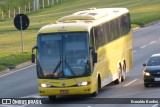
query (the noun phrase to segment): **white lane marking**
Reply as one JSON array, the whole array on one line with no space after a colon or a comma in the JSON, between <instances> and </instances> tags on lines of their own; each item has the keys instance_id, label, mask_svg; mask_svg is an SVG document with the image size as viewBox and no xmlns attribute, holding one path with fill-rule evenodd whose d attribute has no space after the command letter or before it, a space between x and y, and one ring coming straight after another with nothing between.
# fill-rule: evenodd
<instances>
[{"instance_id":1,"label":"white lane marking","mask_svg":"<svg viewBox=\"0 0 160 107\"><path fill-rule=\"evenodd\" d=\"M159 39L160 41L160 38Z\"/></svg>"},{"instance_id":2,"label":"white lane marking","mask_svg":"<svg viewBox=\"0 0 160 107\"><path fill-rule=\"evenodd\" d=\"M37 94L39 93L27 96L21 97L22 98L38 98L42 97Z\"/></svg>"},{"instance_id":3,"label":"white lane marking","mask_svg":"<svg viewBox=\"0 0 160 107\"><path fill-rule=\"evenodd\" d=\"M159 104L156 104L151 107L159 107Z\"/></svg>"},{"instance_id":4,"label":"white lane marking","mask_svg":"<svg viewBox=\"0 0 160 107\"><path fill-rule=\"evenodd\" d=\"M140 47L141 49L146 47L148 45L143 45L145 46Z\"/></svg>"},{"instance_id":5,"label":"white lane marking","mask_svg":"<svg viewBox=\"0 0 160 107\"><path fill-rule=\"evenodd\" d=\"M22 97L20 98L46 98L43 96L39 96L39 94L35 94L31 95Z\"/></svg>"},{"instance_id":6,"label":"white lane marking","mask_svg":"<svg viewBox=\"0 0 160 107\"><path fill-rule=\"evenodd\" d=\"M32 65L19 69L5 74L0 76L1 77L3 77L10 74L23 70L29 68L33 66L36 66L34 65L36 64Z\"/></svg>"},{"instance_id":7,"label":"white lane marking","mask_svg":"<svg viewBox=\"0 0 160 107\"><path fill-rule=\"evenodd\" d=\"M129 83L124 85L123 87L129 86L130 85L138 80L139 79L134 79L133 81L129 82Z\"/></svg>"},{"instance_id":8,"label":"white lane marking","mask_svg":"<svg viewBox=\"0 0 160 107\"><path fill-rule=\"evenodd\" d=\"M137 52L137 50L134 50L133 53Z\"/></svg>"},{"instance_id":9,"label":"white lane marking","mask_svg":"<svg viewBox=\"0 0 160 107\"><path fill-rule=\"evenodd\" d=\"M148 44L150 45L157 42L158 41L153 41Z\"/></svg>"}]
</instances>

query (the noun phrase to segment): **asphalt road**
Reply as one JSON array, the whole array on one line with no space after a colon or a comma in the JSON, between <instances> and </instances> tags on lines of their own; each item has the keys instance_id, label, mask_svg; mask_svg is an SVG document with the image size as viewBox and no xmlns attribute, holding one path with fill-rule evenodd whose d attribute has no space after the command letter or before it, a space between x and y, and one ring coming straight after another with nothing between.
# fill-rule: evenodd
<instances>
[{"instance_id":1,"label":"asphalt road","mask_svg":"<svg viewBox=\"0 0 160 107\"><path fill-rule=\"evenodd\" d=\"M133 69L125 76L127 76L125 81L120 84L116 85L112 84L105 87L101 90L100 89L99 95L95 99L99 101L104 99L98 99L101 98L160 98L160 86L156 86L147 88L144 87L142 74L144 67L141 65L146 62L151 55L156 53L160 53L160 23L149 27L142 28L134 31L133 34ZM41 98L38 94L37 85L36 74L36 70L34 65L25 68L21 70L15 70L15 72L7 75L1 76L0 77L0 98ZM75 100L71 101L67 104L60 104L38 105L0 105L0 107L12 107L16 106L21 107L49 107L53 106L60 107L113 107L158 107L158 105L154 104L81 104L81 100L76 100L78 104L69 104L74 102ZM84 98L84 102L88 101L89 97L90 96L79 96L83 98Z\"/></svg>"}]
</instances>

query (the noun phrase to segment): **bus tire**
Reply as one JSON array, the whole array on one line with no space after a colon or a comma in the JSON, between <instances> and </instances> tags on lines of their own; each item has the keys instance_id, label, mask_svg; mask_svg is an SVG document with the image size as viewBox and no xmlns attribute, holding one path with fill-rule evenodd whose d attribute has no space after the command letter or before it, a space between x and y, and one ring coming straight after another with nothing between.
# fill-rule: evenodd
<instances>
[{"instance_id":1,"label":"bus tire","mask_svg":"<svg viewBox=\"0 0 160 107\"><path fill-rule=\"evenodd\" d=\"M95 91L95 92L91 94L92 97L96 97L98 94L98 90Z\"/></svg>"},{"instance_id":2,"label":"bus tire","mask_svg":"<svg viewBox=\"0 0 160 107\"><path fill-rule=\"evenodd\" d=\"M123 68L121 69L123 69L122 72L122 81L123 83L126 78L126 66L124 62Z\"/></svg>"},{"instance_id":3,"label":"bus tire","mask_svg":"<svg viewBox=\"0 0 160 107\"><path fill-rule=\"evenodd\" d=\"M148 83L144 83L145 88L146 87L149 87L149 84Z\"/></svg>"},{"instance_id":4,"label":"bus tire","mask_svg":"<svg viewBox=\"0 0 160 107\"><path fill-rule=\"evenodd\" d=\"M52 96L48 96L49 100L53 100L56 99L56 95Z\"/></svg>"},{"instance_id":5,"label":"bus tire","mask_svg":"<svg viewBox=\"0 0 160 107\"><path fill-rule=\"evenodd\" d=\"M96 91L91 94L92 97L96 97L98 94L99 89L98 86L99 88L99 83L97 79L97 85L96 89L97 87Z\"/></svg>"},{"instance_id":6,"label":"bus tire","mask_svg":"<svg viewBox=\"0 0 160 107\"><path fill-rule=\"evenodd\" d=\"M120 70L119 68L118 77L115 81L114 83L117 84L121 83L122 79L122 73L121 68Z\"/></svg>"}]
</instances>

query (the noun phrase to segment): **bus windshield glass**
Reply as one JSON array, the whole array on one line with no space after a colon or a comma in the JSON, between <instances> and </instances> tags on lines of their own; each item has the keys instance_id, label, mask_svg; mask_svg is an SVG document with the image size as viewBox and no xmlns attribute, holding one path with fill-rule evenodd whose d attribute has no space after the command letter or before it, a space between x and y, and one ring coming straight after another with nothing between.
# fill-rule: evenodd
<instances>
[{"instance_id":1,"label":"bus windshield glass","mask_svg":"<svg viewBox=\"0 0 160 107\"><path fill-rule=\"evenodd\" d=\"M37 67L38 77L41 78L70 78L75 77L86 76L90 75L89 64L89 50L88 33L86 32L72 32L68 33L62 33L44 34L40 34L38 37L38 42L37 63Z\"/></svg>"}]
</instances>

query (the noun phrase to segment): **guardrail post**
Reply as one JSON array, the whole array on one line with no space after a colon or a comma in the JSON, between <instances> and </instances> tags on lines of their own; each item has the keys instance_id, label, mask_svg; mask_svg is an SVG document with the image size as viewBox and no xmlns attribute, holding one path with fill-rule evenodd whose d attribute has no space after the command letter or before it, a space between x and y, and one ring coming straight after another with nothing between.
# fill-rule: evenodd
<instances>
[{"instance_id":1,"label":"guardrail post","mask_svg":"<svg viewBox=\"0 0 160 107\"><path fill-rule=\"evenodd\" d=\"M14 18L16 13L15 11L15 7L14 9Z\"/></svg>"},{"instance_id":2,"label":"guardrail post","mask_svg":"<svg viewBox=\"0 0 160 107\"><path fill-rule=\"evenodd\" d=\"M18 9L19 11L19 15L21 12L20 11L20 7Z\"/></svg>"},{"instance_id":3,"label":"guardrail post","mask_svg":"<svg viewBox=\"0 0 160 107\"><path fill-rule=\"evenodd\" d=\"M49 0L48 1L48 7L50 4Z\"/></svg>"},{"instance_id":4,"label":"guardrail post","mask_svg":"<svg viewBox=\"0 0 160 107\"><path fill-rule=\"evenodd\" d=\"M29 14L30 12L30 1L29 3Z\"/></svg>"},{"instance_id":5,"label":"guardrail post","mask_svg":"<svg viewBox=\"0 0 160 107\"><path fill-rule=\"evenodd\" d=\"M42 0L42 6L44 10L44 0Z\"/></svg>"},{"instance_id":6,"label":"guardrail post","mask_svg":"<svg viewBox=\"0 0 160 107\"><path fill-rule=\"evenodd\" d=\"M24 13L26 14L26 4L25 7Z\"/></svg>"},{"instance_id":7,"label":"guardrail post","mask_svg":"<svg viewBox=\"0 0 160 107\"><path fill-rule=\"evenodd\" d=\"M33 2L33 6L34 12L36 10L35 7L35 0Z\"/></svg>"},{"instance_id":8,"label":"guardrail post","mask_svg":"<svg viewBox=\"0 0 160 107\"><path fill-rule=\"evenodd\" d=\"M10 18L10 10L8 10L8 18Z\"/></svg>"},{"instance_id":9,"label":"guardrail post","mask_svg":"<svg viewBox=\"0 0 160 107\"><path fill-rule=\"evenodd\" d=\"M52 0L52 5L54 5L54 0Z\"/></svg>"},{"instance_id":10,"label":"guardrail post","mask_svg":"<svg viewBox=\"0 0 160 107\"><path fill-rule=\"evenodd\" d=\"M4 12L2 10L2 19L4 19Z\"/></svg>"}]
</instances>

